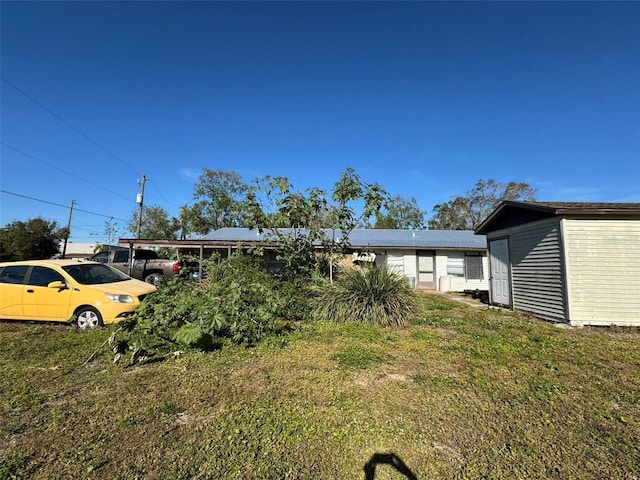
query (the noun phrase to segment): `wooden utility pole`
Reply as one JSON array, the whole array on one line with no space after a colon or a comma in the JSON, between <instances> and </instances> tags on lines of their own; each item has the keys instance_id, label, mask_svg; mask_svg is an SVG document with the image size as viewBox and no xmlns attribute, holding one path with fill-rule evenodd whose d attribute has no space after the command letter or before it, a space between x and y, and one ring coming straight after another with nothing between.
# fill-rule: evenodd
<instances>
[{"instance_id":1,"label":"wooden utility pole","mask_svg":"<svg viewBox=\"0 0 640 480\"><path fill-rule=\"evenodd\" d=\"M141 187L141 192L137 196L137 202L139 205L139 212L136 238L140 238L143 210L144 195L145 185L147 178L143 173L141 180L138 182Z\"/></svg>"},{"instance_id":2,"label":"wooden utility pole","mask_svg":"<svg viewBox=\"0 0 640 480\"><path fill-rule=\"evenodd\" d=\"M68 219L66 236L65 236L61 258L66 258L66 250L68 241L70 234L72 215L74 204L76 203L74 199L71 202L69 214Z\"/></svg>"}]
</instances>

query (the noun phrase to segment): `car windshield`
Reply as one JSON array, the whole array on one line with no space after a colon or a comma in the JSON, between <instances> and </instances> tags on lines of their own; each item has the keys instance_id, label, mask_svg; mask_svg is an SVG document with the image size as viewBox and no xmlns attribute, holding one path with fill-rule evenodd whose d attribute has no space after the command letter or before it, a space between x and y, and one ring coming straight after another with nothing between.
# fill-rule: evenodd
<instances>
[{"instance_id":1,"label":"car windshield","mask_svg":"<svg viewBox=\"0 0 640 480\"><path fill-rule=\"evenodd\" d=\"M64 265L63 270L72 276L78 283L86 285L105 284L130 280L131 278L118 270L107 265L91 263L86 264L81 264L65 266Z\"/></svg>"}]
</instances>

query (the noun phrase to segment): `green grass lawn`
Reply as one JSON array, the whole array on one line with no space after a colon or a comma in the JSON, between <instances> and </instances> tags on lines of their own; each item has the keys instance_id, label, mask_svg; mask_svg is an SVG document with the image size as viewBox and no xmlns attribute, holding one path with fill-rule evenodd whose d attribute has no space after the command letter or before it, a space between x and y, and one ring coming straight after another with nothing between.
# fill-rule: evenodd
<instances>
[{"instance_id":1,"label":"green grass lawn","mask_svg":"<svg viewBox=\"0 0 640 480\"><path fill-rule=\"evenodd\" d=\"M189 353L170 360L131 367L114 364L106 347L90 362L84 363L116 327L84 333L63 325L0 323L0 479L24 478L35 479L97 478L109 479L364 479L367 463L369 479L476 479L481 478L640 479L640 329L611 328L561 329L547 323L503 311L476 309L433 295L424 295L424 313L413 325L398 330L351 324L308 323L286 337L271 339L253 349L231 347L209 354Z\"/></svg>"}]
</instances>

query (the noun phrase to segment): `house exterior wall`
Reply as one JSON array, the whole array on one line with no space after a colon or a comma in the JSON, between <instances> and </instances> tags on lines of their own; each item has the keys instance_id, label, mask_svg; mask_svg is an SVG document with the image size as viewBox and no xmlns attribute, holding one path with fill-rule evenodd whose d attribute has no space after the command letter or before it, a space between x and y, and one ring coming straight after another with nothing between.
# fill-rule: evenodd
<instances>
[{"instance_id":1,"label":"house exterior wall","mask_svg":"<svg viewBox=\"0 0 640 480\"><path fill-rule=\"evenodd\" d=\"M507 237L509 242L509 260L511 268L511 286L512 307L516 310L533 314L546 320L565 322L567 318L567 308L560 218L554 218L528 223L520 226L493 232L487 235L488 241Z\"/></svg>"},{"instance_id":2,"label":"house exterior wall","mask_svg":"<svg viewBox=\"0 0 640 480\"><path fill-rule=\"evenodd\" d=\"M437 289L443 291L454 291L453 287L452 276L447 282L443 277L447 276L447 266L448 256L445 251L436 251L435 258L435 267L434 271L435 279L437 283ZM463 291L464 289L459 290Z\"/></svg>"},{"instance_id":3,"label":"house exterior wall","mask_svg":"<svg viewBox=\"0 0 640 480\"><path fill-rule=\"evenodd\" d=\"M415 286L417 281L417 272L418 268L417 263L417 251L407 251L404 256L405 276L411 280L411 285Z\"/></svg>"},{"instance_id":4,"label":"house exterior wall","mask_svg":"<svg viewBox=\"0 0 640 480\"><path fill-rule=\"evenodd\" d=\"M386 263L389 270L402 275L406 275L405 258L407 256L412 252L409 251L390 251L386 253Z\"/></svg>"},{"instance_id":5,"label":"house exterior wall","mask_svg":"<svg viewBox=\"0 0 640 480\"><path fill-rule=\"evenodd\" d=\"M481 252L482 261L483 279L468 279L463 276L450 276L448 282L442 278L448 275L448 261L450 253L465 253L459 251L437 250L435 260L435 273L438 290L443 290L449 285L448 291L458 292L462 292L466 290L489 290L488 258L486 252Z\"/></svg>"},{"instance_id":6,"label":"house exterior wall","mask_svg":"<svg viewBox=\"0 0 640 480\"><path fill-rule=\"evenodd\" d=\"M640 326L640 219L577 219L565 218L563 222L567 267L569 308L568 317L571 325L631 325Z\"/></svg>"},{"instance_id":7,"label":"house exterior wall","mask_svg":"<svg viewBox=\"0 0 640 480\"><path fill-rule=\"evenodd\" d=\"M66 258L87 258L91 256L95 253L96 244L90 243L82 243L68 242L66 246L66 250L65 254ZM61 243L59 247L60 254L62 253L63 243Z\"/></svg>"},{"instance_id":8,"label":"house exterior wall","mask_svg":"<svg viewBox=\"0 0 640 480\"><path fill-rule=\"evenodd\" d=\"M373 250L376 255L376 264L385 263L389 269L398 273L417 282L418 268L418 251L414 250L390 250L386 251L378 250ZM483 278L470 280L463 277L450 276L450 282L445 290L450 291L461 292L465 290L488 290L488 261L486 252L481 252L483 272ZM455 251L440 250L436 250L434 260L434 281L437 289L441 290L445 283L440 281L440 277L447 276L447 266L449 255ZM385 259L385 262L379 262L380 259ZM464 252L456 251L454 252L459 254Z\"/></svg>"}]
</instances>

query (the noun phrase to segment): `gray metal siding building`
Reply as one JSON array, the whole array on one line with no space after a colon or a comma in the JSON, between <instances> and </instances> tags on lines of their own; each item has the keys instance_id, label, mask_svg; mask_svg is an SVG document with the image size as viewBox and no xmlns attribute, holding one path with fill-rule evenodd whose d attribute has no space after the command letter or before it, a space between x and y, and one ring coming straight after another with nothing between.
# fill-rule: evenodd
<instances>
[{"instance_id":1,"label":"gray metal siding building","mask_svg":"<svg viewBox=\"0 0 640 480\"><path fill-rule=\"evenodd\" d=\"M491 276L490 283L490 301L549 320L574 325L640 325L640 204L629 203L507 202L502 203L491 215L478 226L476 233L487 235Z\"/></svg>"}]
</instances>

